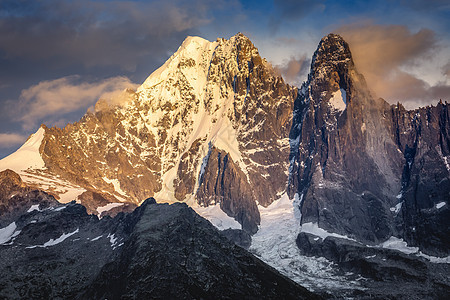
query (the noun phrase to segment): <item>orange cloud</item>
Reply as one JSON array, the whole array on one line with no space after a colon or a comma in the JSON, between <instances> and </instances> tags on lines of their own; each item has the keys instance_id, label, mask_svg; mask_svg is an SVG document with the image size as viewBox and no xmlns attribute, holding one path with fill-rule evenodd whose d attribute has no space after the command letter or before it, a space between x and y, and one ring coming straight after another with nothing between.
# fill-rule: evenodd
<instances>
[{"instance_id":1,"label":"orange cloud","mask_svg":"<svg viewBox=\"0 0 450 300\"><path fill-rule=\"evenodd\" d=\"M20 97L18 104L10 103L9 110L13 111L19 109L20 119L23 123L23 128L27 130L32 129L38 121L51 122L61 118L63 115L87 108L92 105L103 95L109 97L117 92L129 88L135 89L138 86L125 77L115 77L95 82L80 82L79 76L70 76L48 81L43 81L22 91Z\"/></svg>"},{"instance_id":2,"label":"orange cloud","mask_svg":"<svg viewBox=\"0 0 450 300\"><path fill-rule=\"evenodd\" d=\"M437 40L433 31L424 29L412 34L406 26L394 25L377 25L366 23L364 24L354 24L342 26L336 30L349 44L358 71L364 75L369 86L377 96L381 97L392 103L399 101L404 103L407 107L411 108L437 102L441 97L444 101L449 95L446 91L446 85L431 86L423 80L404 71L404 67L413 66L430 58L438 48Z\"/></svg>"}]
</instances>

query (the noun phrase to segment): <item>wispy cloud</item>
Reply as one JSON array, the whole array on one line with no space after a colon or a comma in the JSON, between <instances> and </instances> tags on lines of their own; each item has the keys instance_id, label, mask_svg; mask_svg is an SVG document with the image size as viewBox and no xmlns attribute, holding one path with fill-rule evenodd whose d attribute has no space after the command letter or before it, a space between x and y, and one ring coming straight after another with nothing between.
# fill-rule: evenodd
<instances>
[{"instance_id":1,"label":"wispy cloud","mask_svg":"<svg viewBox=\"0 0 450 300\"><path fill-rule=\"evenodd\" d=\"M304 54L299 57L291 56L291 58L287 60L284 60L282 64L276 65L275 68L283 77L288 83L300 86L303 80L305 80L309 70L311 61L305 54Z\"/></svg>"},{"instance_id":2,"label":"wispy cloud","mask_svg":"<svg viewBox=\"0 0 450 300\"><path fill-rule=\"evenodd\" d=\"M10 148L21 144L26 140L26 136L20 134L12 133L0 133L0 149Z\"/></svg>"},{"instance_id":3,"label":"wispy cloud","mask_svg":"<svg viewBox=\"0 0 450 300\"><path fill-rule=\"evenodd\" d=\"M426 29L422 29L414 33L405 26L395 25L378 25L366 23L364 24L353 24L340 27L336 31L349 43L355 63L360 73L364 75L370 88L374 91L376 95L382 97L391 102L403 102L407 107L411 108L437 102L440 99L447 100L449 96L448 91L450 87L443 82L433 86L411 73L405 71L405 67L412 67L425 61L429 61L439 48L437 39L433 31Z\"/></svg>"},{"instance_id":4,"label":"wispy cloud","mask_svg":"<svg viewBox=\"0 0 450 300\"><path fill-rule=\"evenodd\" d=\"M449 62L442 67L442 71L443 75L447 76L448 79L450 79L450 62Z\"/></svg>"},{"instance_id":5,"label":"wispy cloud","mask_svg":"<svg viewBox=\"0 0 450 300\"><path fill-rule=\"evenodd\" d=\"M89 82L81 81L79 76L69 76L53 80L41 82L22 91L18 103L10 103L8 107L11 111L16 111L16 115L20 115L19 120L23 122L22 125L23 129L28 130L36 126L37 122L44 120L50 123L59 119L64 115L81 109L85 109L93 104L105 94L109 97L115 93L121 91L127 88L135 88L138 86L132 83L127 77L115 77L93 82Z\"/></svg>"}]
</instances>

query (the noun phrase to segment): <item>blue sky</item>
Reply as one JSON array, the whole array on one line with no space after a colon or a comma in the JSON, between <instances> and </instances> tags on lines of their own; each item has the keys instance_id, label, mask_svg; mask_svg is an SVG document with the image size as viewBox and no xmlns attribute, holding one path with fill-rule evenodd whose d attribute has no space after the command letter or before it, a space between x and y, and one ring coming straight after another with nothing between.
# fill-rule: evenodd
<instances>
[{"instance_id":1,"label":"blue sky","mask_svg":"<svg viewBox=\"0 0 450 300\"><path fill-rule=\"evenodd\" d=\"M306 78L312 54L321 38L330 32L339 33L349 42L357 68L366 78L374 93L391 103L402 102L409 108L437 103L439 99L450 100L450 2L440 0L330 1L310 0L290 1L213 1L207 0L185 1L61 1L51 0L23 1L0 0L0 135L0 158L16 150L41 124L63 127L66 123L76 121L103 95L128 87L135 87L170 56L188 35L197 35L212 41L219 37L228 38L238 32L246 34L265 57L280 71L287 82L298 86Z\"/></svg>"}]
</instances>

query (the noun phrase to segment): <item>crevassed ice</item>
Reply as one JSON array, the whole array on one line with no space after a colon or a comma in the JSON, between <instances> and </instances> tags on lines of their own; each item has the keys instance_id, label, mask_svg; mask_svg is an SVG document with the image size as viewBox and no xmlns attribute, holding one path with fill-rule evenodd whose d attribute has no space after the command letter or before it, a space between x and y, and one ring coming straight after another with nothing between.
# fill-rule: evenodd
<instances>
[{"instance_id":1,"label":"crevassed ice","mask_svg":"<svg viewBox=\"0 0 450 300\"><path fill-rule=\"evenodd\" d=\"M356 289L361 288L359 282L350 280L344 276L339 276L334 268L334 264L330 261L324 258L309 257L301 255L299 249L296 244L296 238L300 231L300 223L301 215L299 207L303 196L297 194L293 202L285 193L280 198L266 208L258 206L261 216L261 224L259 230L252 238L252 243L250 247L251 252L286 276L300 284L312 290L329 289L337 290Z\"/></svg>"}]
</instances>

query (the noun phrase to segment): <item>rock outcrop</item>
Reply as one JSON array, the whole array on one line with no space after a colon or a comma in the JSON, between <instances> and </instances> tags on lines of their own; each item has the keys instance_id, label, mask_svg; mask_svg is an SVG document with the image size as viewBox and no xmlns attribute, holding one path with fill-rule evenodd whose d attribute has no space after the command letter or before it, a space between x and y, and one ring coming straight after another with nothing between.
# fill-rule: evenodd
<instances>
[{"instance_id":1,"label":"rock outcrop","mask_svg":"<svg viewBox=\"0 0 450 300\"><path fill-rule=\"evenodd\" d=\"M342 271L362 278L363 289L351 293L346 296L362 299L445 299L450 289L448 278L450 271L450 265L445 263L439 264L429 262L427 259L402 253L397 251L375 247L368 247L360 243L335 237L327 237L323 240L307 233L300 233L297 239L297 244L302 254L309 256L323 257L335 263Z\"/></svg>"}]
</instances>

